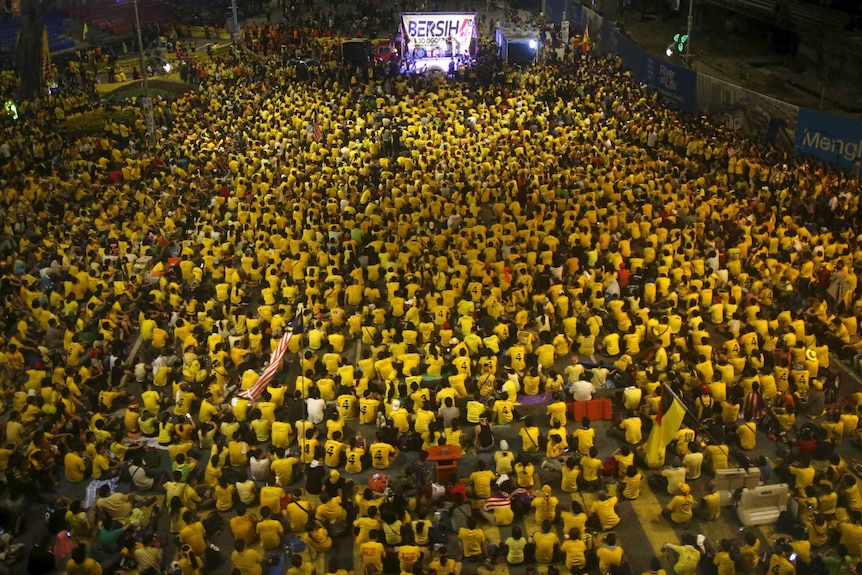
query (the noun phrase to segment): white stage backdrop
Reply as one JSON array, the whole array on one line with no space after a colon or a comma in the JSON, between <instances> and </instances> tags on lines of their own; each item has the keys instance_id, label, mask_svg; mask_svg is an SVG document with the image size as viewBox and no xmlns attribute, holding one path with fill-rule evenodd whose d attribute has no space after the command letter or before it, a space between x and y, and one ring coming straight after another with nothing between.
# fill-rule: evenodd
<instances>
[{"instance_id":1,"label":"white stage backdrop","mask_svg":"<svg viewBox=\"0 0 862 575\"><path fill-rule=\"evenodd\" d=\"M476 13L402 13L402 29L405 45L412 41L416 49L430 50L436 47L442 48L450 38L455 42L455 52L463 54L470 50L470 44L475 34Z\"/></svg>"}]
</instances>

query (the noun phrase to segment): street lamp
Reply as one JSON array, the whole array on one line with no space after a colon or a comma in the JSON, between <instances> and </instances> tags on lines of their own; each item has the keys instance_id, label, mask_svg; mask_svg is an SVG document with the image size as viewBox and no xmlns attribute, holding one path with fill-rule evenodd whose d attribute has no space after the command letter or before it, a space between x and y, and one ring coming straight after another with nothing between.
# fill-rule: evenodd
<instances>
[{"instance_id":1,"label":"street lamp","mask_svg":"<svg viewBox=\"0 0 862 575\"><path fill-rule=\"evenodd\" d=\"M695 0L689 0L689 5L687 21L686 40L684 43L685 52L683 57L687 68L690 67L691 45L690 39L691 37L693 25L693 8Z\"/></svg>"},{"instance_id":2,"label":"street lamp","mask_svg":"<svg viewBox=\"0 0 862 575\"><path fill-rule=\"evenodd\" d=\"M665 53L669 58L676 52L681 54L686 66L690 68L690 58L691 56L690 41L693 25L693 12L694 0L689 0L688 16L686 34L680 34L678 33L673 36L673 41L667 47Z\"/></svg>"},{"instance_id":3,"label":"street lamp","mask_svg":"<svg viewBox=\"0 0 862 575\"><path fill-rule=\"evenodd\" d=\"M155 131L152 101L149 95L148 73L145 58L141 27L138 8L138 0L133 0L134 11L140 59L141 72L143 80L144 92L144 96L142 99L142 106L144 113L148 131L149 141L151 145L155 145Z\"/></svg>"},{"instance_id":4,"label":"street lamp","mask_svg":"<svg viewBox=\"0 0 862 575\"><path fill-rule=\"evenodd\" d=\"M148 78L147 69L145 61L144 48L143 44L141 27L138 8L138 0L133 0L134 11L137 34L141 71L145 93L148 97Z\"/></svg>"},{"instance_id":5,"label":"street lamp","mask_svg":"<svg viewBox=\"0 0 862 575\"><path fill-rule=\"evenodd\" d=\"M232 35L234 40L240 39L240 34L238 26L238 22L237 7L236 0L231 0L231 9L232 19L233 33Z\"/></svg>"}]
</instances>

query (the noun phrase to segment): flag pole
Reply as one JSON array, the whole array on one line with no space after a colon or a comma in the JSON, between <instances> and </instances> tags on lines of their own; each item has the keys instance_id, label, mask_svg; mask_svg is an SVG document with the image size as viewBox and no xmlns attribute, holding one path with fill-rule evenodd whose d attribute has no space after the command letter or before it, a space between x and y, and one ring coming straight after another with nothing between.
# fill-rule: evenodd
<instances>
[{"instance_id":1,"label":"flag pole","mask_svg":"<svg viewBox=\"0 0 862 575\"><path fill-rule=\"evenodd\" d=\"M691 412L685 402L673 390L666 382L662 382L661 384L664 390L670 393L673 398L680 403L687 415L696 421L697 425L712 442L717 445L722 446L723 442L718 442L695 414ZM730 458L729 449L728 447L726 455Z\"/></svg>"}]
</instances>

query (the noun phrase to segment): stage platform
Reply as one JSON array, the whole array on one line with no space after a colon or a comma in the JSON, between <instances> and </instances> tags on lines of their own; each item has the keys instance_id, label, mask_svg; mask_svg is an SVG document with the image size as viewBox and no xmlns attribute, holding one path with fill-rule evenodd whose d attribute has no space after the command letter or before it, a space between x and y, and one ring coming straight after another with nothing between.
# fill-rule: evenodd
<instances>
[{"instance_id":1,"label":"stage platform","mask_svg":"<svg viewBox=\"0 0 862 575\"><path fill-rule=\"evenodd\" d=\"M418 74L439 71L437 72L448 73L449 71L450 63L454 61L452 57L426 57L424 58L418 58L411 60L412 64L408 67L408 73ZM460 64L458 58L454 59L456 69Z\"/></svg>"}]
</instances>

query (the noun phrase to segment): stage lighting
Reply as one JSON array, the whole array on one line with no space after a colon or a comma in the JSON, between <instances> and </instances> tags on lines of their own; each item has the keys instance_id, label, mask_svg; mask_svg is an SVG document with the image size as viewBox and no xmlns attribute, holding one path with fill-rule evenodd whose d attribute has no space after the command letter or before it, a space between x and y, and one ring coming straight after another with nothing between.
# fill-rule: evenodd
<instances>
[{"instance_id":1,"label":"stage lighting","mask_svg":"<svg viewBox=\"0 0 862 575\"><path fill-rule=\"evenodd\" d=\"M538 43L536 40L532 39L528 41L528 45L530 49L535 50L538 48Z\"/></svg>"}]
</instances>

